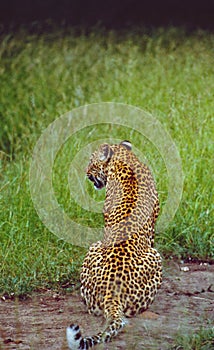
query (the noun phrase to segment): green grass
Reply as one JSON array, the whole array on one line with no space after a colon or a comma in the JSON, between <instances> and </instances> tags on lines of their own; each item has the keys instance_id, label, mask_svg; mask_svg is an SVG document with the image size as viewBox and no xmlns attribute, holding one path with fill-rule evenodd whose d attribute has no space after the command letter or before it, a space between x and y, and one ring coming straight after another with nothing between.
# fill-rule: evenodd
<instances>
[{"instance_id":1,"label":"green grass","mask_svg":"<svg viewBox=\"0 0 214 350\"><path fill-rule=\"evenodd\" d=\"M0 221L1 231L0 262L0 293L9 293L22 294L38 288L57 287L64 285L70 280L72 285L79 277L79 267L86 251L66 243L54 236L41 222L33 206L29 189L29 169L32 152L38 138L49 124L62 114L81 105L104 101L122 102L140 107L155 116L168 131L176 144L182 158L183 172L185 177L182 201L173 221L165 232L161 232L157 238L157 245L163 256L188 257L210 261L214 259L213 190L213 163L214 145L213 141L214 79L214 35L204 31L199 31L189 34L181 29L172 28L164 30L119 33L111 32L93 31L89 34L76 34L71 30L57 30L50 34L33 35L23 30L2 36L0 40L0 171ZM57 156L53 171L53 184L58 202L72 218L96 226L102 226L102 216L93 214L83 209L70 200L67 176L72 157L87 144L86 131L81 131L66 143ZM130 139L144 154L151 165L155 175L162 206L167 196L167 175L163 160L150 142L141 139L138 133L126 128L115 128L98 126L91 129L90 142L102 136L107 137ZM95 194L91 187L87 184L89 193L98 201L104 194Z\"/></svg>"},{"instance_id":2,"label":"green grass","mask_svg":"<svg viewBox=\"0 0 214 350\"><path fill-rule=\"evenodd\" d=\"M207 329L203 328L197 332L191 335L179 335L177 338L177 345L173 347L173 350L212 350L214 347L214 329L212 328Z\"/></svg>"}]
</instances>

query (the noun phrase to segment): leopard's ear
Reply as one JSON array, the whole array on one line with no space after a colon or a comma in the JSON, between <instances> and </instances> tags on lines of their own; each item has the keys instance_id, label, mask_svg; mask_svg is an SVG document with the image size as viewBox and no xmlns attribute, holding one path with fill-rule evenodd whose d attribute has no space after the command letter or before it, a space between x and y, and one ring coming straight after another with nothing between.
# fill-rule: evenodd
<instances>
[{"instance_id":1,"label":"leopard's ear","mask_svg":"<svg viewBox=\"0 0 214 350\"><path fill-rule=\"evenodd\" d=\"M113 151L109 145L108 144L104 144L101 146L101 150L99 156L99 160L104 162L105 161L109 160L112 156L114 152Z\"/></svg>"},{"instance_id":2,"label":"leopard's ear","mask_svg":"<svg viewBox=\"0 0 214 350\"><path fill-rule=\"evenodd\" d=\"M126 149L130 151L132 149L132 145L130 141L126 140L123 141L119 144L123 146L126 148Z\"/></svg>"}]
</instances>

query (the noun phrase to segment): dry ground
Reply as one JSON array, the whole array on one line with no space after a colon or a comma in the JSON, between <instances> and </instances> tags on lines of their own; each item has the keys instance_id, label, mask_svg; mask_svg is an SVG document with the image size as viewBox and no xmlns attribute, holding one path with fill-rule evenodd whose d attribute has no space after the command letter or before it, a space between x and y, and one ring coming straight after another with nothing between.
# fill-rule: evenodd
<instances>
[{"instance_id":1,"label":"dry ground","mask_svg":"<svg viewBox=\"0 0 214 350\"><path fill-rule=\"evenodd\" d=\"M162 287L149 311L130 320L124 330L110 344L100 345L95 349L116 350L123 349L137 350L141 349L152 350L162 350L169 349L173 346L175 337L179 333L186 334L194 332L202 327L211 327L214 323L214 265L202 264L180 264L173 262L166 263ZM51 290L46 292L32 295L32 298L22 301L6 299L2 298L0 302L0 349L7 350L15 349L26 350L66 350L65 327L71 323L80 323L84 335L93 335L105 325L102 317L96 317L88 314L78 292L75 292L71 295L55 294ZM188 267L189 271L182 271L182 267Z\"/></svg>"}]
</instances>

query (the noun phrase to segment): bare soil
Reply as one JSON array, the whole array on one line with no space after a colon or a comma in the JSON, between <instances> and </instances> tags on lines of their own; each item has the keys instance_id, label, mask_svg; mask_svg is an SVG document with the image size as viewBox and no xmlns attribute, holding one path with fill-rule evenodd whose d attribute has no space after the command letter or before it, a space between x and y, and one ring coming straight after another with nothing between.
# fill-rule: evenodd
<instances>
[{"instance_id":1,"label":"bare soil","mask_svg":"<svg viewBox=\"0 0 214 350\"><path fill-rule=\"evenodd\" d=\"M177 334L190 334L203 327L210 328L214 323L214 265L204 264L180 264L172 262L166 264L162 286L154 302L148 311L135 318L129 319L125 328L111 343L99 345L95 349L115 350L124 349L137 350L141 349L152 350L163 350L172 348ZM68 350L65 338L65 328L72 323L79 323L84 335L91 335L104 328L104 318L87 314L86 308L77 291L70 295L58 294L51 291L34 294L31 298L24 301L20 301L2 298L0 302L0 349L7 350L15 349L26 350Z\"/></svg>"}]
</instances>

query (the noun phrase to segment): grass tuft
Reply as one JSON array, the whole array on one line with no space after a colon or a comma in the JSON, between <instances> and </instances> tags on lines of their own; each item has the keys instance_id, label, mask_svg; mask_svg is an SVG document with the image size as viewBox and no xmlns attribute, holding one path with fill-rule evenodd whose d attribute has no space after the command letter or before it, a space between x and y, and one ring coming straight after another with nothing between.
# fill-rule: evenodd
<instances>
[{"instance_id":1,"label":"grass tuft","mask_svg":"<svg viewBox=\"0 0 214 350\"><path fill-rule=\"evenodd\" d=\"M199 331L191 335L179 335L177 338L177 345L172 348L172 350L210 350L214 348L214 329L212 328L201 328Z\"/></svg>"}]
</instances>

